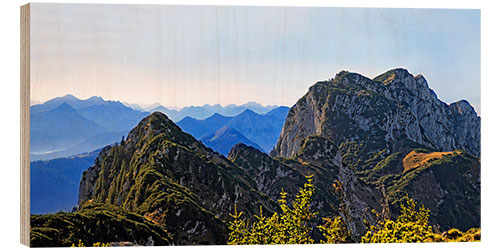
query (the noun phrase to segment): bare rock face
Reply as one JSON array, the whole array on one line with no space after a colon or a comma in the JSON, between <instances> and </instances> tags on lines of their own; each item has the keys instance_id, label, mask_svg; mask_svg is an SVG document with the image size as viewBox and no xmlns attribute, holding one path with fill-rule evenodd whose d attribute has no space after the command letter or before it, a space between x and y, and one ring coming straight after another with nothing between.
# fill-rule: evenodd
<instances>
[{"instance_id":1,"label":"bare rock face","mask_svg":"<svg viewBox=\"0 0 500 250\"><path fill-rule=\"evenodd\" d=\"M97 157L93 168L88 170L84 172L82 179L80 183L78 197L79 202L84 201L92 199L94 194L94 190L93 186L99 176L98 174L101 170L101 166L104 159L106 155L110 152L111 146L106 146L108 147L103 148Z\"/></svg>"},{"instance_id":2,"label":"bare rock face","mask_svg":"<svg viewBox=\"0 0 500 250\"><path fill-rule=\"evenodd\" d=\"M465 100L462 100L457 102L453 103L448 106L447 113L451 123L451 129L453 133L458 144L464 149L477 156L480 156L480 138L481 140L480 128L481 124L480 119L475 111L471 105Z\"/></svg>"},{"instance_id":3,"label":"bare rock face","mask_svg":"<svg viewBox=\"0 0 500 250\"><path fill-rule=\"evenodd\" d=\"M320 169L329 169L326 171L316 173L320 176L318 182L320 186L331 186L333 181L337 180L343 184L342 190L347 214L340 214L338 210L333 213L339 213L344 219L353 239L358 242L367 230L364 221L366 219L373 224L376 219L373 214L369 212L373 209L380 212L380 207L377 202L381 199L380 194L373 185L369 185L357 177L352 169L342 164L342 159L341 152L335 144L329 139L319 136L308 136L302 143L299 153L296 158L304 163L315 166ZM322 213L323 216L332 215Z\"/></svg>"},{"instance_id":4,"label":"bare rock face","mask_svg":"<svg viewBox=\"0 0 500 250\"><path fill-rule=\"evenodd\" d=\"M349 229L354 239L359 241L366 232L366 228L363 220L367 219L372 223L376 222L373 214L369 213L370 209L381 210L377 203L380 198L380 194L375 188L358 179L352 170L342 165L342 157L338 148L331 140L321 136L309 136L301 142L300 150L293 159L274 159L249 146L241 144L235 145L229 154L229 159L239 166L256 182L260 192L264 193L274 199L278 199L281 190L294 195L306 180L305 176L313 175L313 183L316 189L311 206L313 210L318 212L318 217L312 222L315 226L322 222L320 218L329 216L340 215L338 198L340 194L336 194L332 187L333 181L338 180L344 183L343 197L348 215L344 215Z\"/></svg>"},{"instance_id":5,"label":"bare rock face","mask_svg":"<svg viewBox=\"0 0 500 250\"><path fill-rule=\"evenodd\" d=\"M302 184L306 182L306 178L297 171L284 163L274 159L263 153L257 149L247 145L240 143L235 145L234 145L228 155L228 159L244 170L247 175L256 183L258 191L264 193L272 199L277 201L280 197L280 193L282 190L293 195L298 191Z\"/></svg>"},{"instance_id":6,"label":"bare rock face","mask_svg":"<svg viewBox=\"0 0 500 250\"><path fill-rule=\"evenodd\" d=\"M298 152L300 141L306 137L315 134L324 136L332 140L338 145L344 142L361 140L375 142L373 149L379 149L385 147L390 147L392 143L402 138L407 138L424 146L440 151L446 151L462 149L475 155L480 155L480 119L466 100L448 105L438 99L436 95L429 87L424 77L420 75L414 76L404 69L394 69L376 77L372 80L358 74L343 71L337 74L334 79L314 84L309 90L290 110L283 129L277 144L271 153L272 156L291 157Z\"/></svg>"},{"instance_id":7,"label":"bare rock face","mask_svg":"<svg viewBox=\"0 0 500 250\"><path fill-rule=\"evenodd\" d=\"M345 218L351 230L355 236L363 233L364 225L359 223L364 215L364 209L379 208L380 195L374 186L382 184L387 188L387 197L393 217L398 215L399 205L405 193L431 209L431 223L440 225L442 229L456 227L464 230L480 226L480 119L467 101L460 101L449 105L441 101L429 87L423 75L414 76L404 69L393 69L371 80L359 74L341 71L332 79L314 84L309 90L290 110L278 142L271 153L273 157L297 159L301 155L303 142L314 136L325 138L338 147L342 161L332 182L337 179L345 185L344 195L350 218ZM419 167L409 168L403 166L402 159L413 150L423 149L429 156L435 153L441 157L429 159L422 157ZM331 161L336 161L334 156L317 161L307 160L319 164ZM448 151L454 153L444 154L439 153Z\"/></svg>"}]
</instances>

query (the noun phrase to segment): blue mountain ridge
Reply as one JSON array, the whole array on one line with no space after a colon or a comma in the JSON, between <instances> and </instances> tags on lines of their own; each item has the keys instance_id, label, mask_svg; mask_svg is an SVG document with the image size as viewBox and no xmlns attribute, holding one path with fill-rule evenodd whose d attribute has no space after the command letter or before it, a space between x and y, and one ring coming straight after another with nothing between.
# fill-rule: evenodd
<instances>
[{"instance_id":1,"label":"blue mountain ridge","mask_svg":"<svg viewBox=\"0 0 500 250\"><path fill-rule=\"evenodd\" d=\"M134 109L118 101L106 101L99 97L93 97L83 100L77 98L71 95L66 95L30 107L31 150L30 154L31 184L31 213L36 214L70 210L77 205L78 186L83 171L93 164L96 156L102 147L119 142L143 118L150 113ZM192 128L195 137L202 140L205 144L222 154L226 155L234 144L243 143L256 148L264 152L270 151L237 130L257 132L246 127L250 126L267 127L283 123L288 110L287 106L273 109L264 114L258 114L241 106L231 105L223 107L219 105L205 105L184 108L185 111L222 110L227 113L234 112L240 112L235 116L231 117L214 113L202 121L188 116L183 119L183 123L188 127ZM271 107L258 104L248 103L256 108L261 107L262 111ZM276 135L270 135L276 137L274 143L279 135L279 130ZM238 128L230 127L225 124L229 124ZM267 133L261 137L268 137ZM266 124L257 125L262 122Z\"/></svg>"},{"instance_id":2,"label":"blue mountain ridge","mask_svg":"<svg viewBox=\"0 0 500 250\"><path fill-rule=\"evenodd\" d=\"M118 141L143 118L150 113L140 111L124 106L121 102L115 101L105 101L100 97L92 97L85 100L81 100L71 95L54 98L44 103L30 107L30 150L31 160L42 160L68 156L84 152L88 152Z\"/></svg>"},{"instance_id":3,"label":"blue mountain ridge","mask_svg":"<svg viewBox=\"0 0 500 250\"><path fill-rule=\"evenodd\" d=\"M30 113L32 114L51 110L62 104L67 104L75 109L80 109L96 105L101 105L107 103L100 97L94 96L84 100L79 99L72 95L68 94L62 97L57 97L47 101L41 104L30 106Z\"/></svg>"},{"instance_id":4,"label":"blue mountain ridge","mask_svg":"<svg viewBox=\"0 0 500 250\"><path fill-rule=\"evenodd\" d=\"M205 145L222 154L225 156L227 156L234 144L243 143L246 145L251 146L263 152L265 151L260 146L255 143L251 141L239 132L231 127L225 126L215 132L208 135L202 138L201 140Z\"/></svg>"},{"instance_id":5,"label":"blue mountain ridge","mask_svg":"<svg viewBox=\"0 0 500 250\"><path fill-rule=\"evenodd\" d=\"M105 132L109 132L109 129L96 123L96 122L89 120L81 115L72 107L65 103L63 103L53 109L48 111L42 111L30 115L30 146L31 153L56 151L67 148L70 145L76 145L95 135Z\"/></svg>"},{"instance_id":6,"label":"blue mountain ridge","mask_svg":"<svg viewBox=\"0 0 500 250\"><path fill-rule=\"evenodd\" d=\"M161 112L167 115L172 121L177 122L187 117L191 117L200 120L206 119L214 114L219 114L225 116L231 117L236 116L248 109L253 111L259 114L264 114L278 107L277 105L272 105L263 106L258 103L254 102L249 102L240 106L233 104L223 106L219 104L211 105L206 104L202 106L191 106L185 107L179 110L171 109L168 108L159 104L155 105L146 109L151 113L157 111ZM127 104L130 106L132 104Z\"/></svg>"},{"instance_id":7,"label":"blue mountain ridge","mask_svg":"<svg viewBox=\"0 0 500 250\"><path fill-rule=\"evenodd\" d=\"M80 180L83 172L93 165L94 161L101 149L91 152L69 157L55 159L44 161L35 161L30 163L30 214L37 214L53 213L61 211L70 211L73 207L78 205L78 193Z\"/></svg>"},{"instance_id":8,"label":"blue mountain ridge","mask_svg":"<svg viewBox=\"0 0 500 250\"><path fill-rule=\"evenodd\" d=\"M216 132L219 129L226 126L235 130L251 141L255 143L267 153L267 152L271 151L278 139L285 120L288 113L289 108L282 106L283 107L278 107L264 114L258 114L251 110L247 109L238 115L233 117L229 117L218 114L215 114L206 119L196 119L191 117L187 117L178 122L177 125L185 131L200 140L211 134Z\"/></svg>"}]
</instances>

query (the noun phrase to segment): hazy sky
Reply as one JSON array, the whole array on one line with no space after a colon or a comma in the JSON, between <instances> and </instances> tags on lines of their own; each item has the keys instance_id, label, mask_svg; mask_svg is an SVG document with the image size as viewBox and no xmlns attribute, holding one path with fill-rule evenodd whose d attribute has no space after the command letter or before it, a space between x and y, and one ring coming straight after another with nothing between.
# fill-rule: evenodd
<instances>
[{"instance_id":1,"label":"hazy sky","mask_svg":"<svg viewBox=\"0 0 500 250\"><path fill-rule=\"evenodd\" d=\"M371 78L392 68L404 67L414 74L423 74L440 99L448 103L463 99L467 100L480 112L480 27L480 10L339 8L185 6L125 5L31 4L31 53L31 100L43 101L70 93L80 98L101 96L106 99L149 104L158 102L168 106L183 106L209 104L242 104L252 100L263 104L292 105L317 81L331 78L342 69L360 73Z\"/></svg>"}]
</instances>

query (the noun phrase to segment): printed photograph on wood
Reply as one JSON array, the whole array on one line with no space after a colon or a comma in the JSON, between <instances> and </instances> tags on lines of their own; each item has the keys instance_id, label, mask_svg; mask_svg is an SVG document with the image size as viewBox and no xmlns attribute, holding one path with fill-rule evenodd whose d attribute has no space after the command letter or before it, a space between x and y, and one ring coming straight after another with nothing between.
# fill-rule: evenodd
<instances>
[{"instance_id":1,"label":"printed photograph on wood","mask_svg":"<svg viewBox=\"0 0 500 250\"><path fill-rule=\"evenodd\" d=\"M31 247L283 244L382 243L401 242L465 242L481 240L480 182L480 11L463 9L391 9L369 8L143 5L57 4L34 3L23 13L22 58L26 94L25 115L30 134L25 141L28 179L23 194L30 199L22 204L29 210L25 228Z\"/></svg>"}]
</instances>

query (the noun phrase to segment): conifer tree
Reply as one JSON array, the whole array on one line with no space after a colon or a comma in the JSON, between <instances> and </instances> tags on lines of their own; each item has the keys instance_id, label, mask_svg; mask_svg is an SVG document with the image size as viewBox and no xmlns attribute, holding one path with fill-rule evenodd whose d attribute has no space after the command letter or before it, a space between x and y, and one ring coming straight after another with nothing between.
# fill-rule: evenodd
<instances>
[{"instance_id":1,"label":"conifer tree","mask_svg":"<svg viewBox=\"0 0 500 250\"><path fill-rule=\"evenodd\" d=\"M406 202L401 204L401 215L394 221L389 219L385 219L377 213L373 211L380 219L375 225L369 225L369 231L362 238L362 243L380 243L403 242L424 242L433 237L432 227L428 225L429 210L422 205L417 211L416 201L410 198L407 194L404 201Z\"/></svg>"},{"instance_id":2,"label":"conifer tree","mask_svg":"<svg viewBox=\"0 0 500 250\"><path fill-rule=\"evenodd\" d=\"M231 215L233 219L229 226L230 231L228 244L238 245L245 244L310 244L314 242L311 236L312 230L312 226L310 222L318 213L311 211L311 198L315 190L312 180L312 176L307 176L307 181L299 191L292 203L291 208L287 203L287 193L282 190L280 194L279 205L282 213L275 212L272 216L268 217L264 216L261 207L259 215L254 216L256 220L250 224L246 219L242 218L242 212L238 213L236 205L234 213Z\"/></svg>"}]
</instances>

